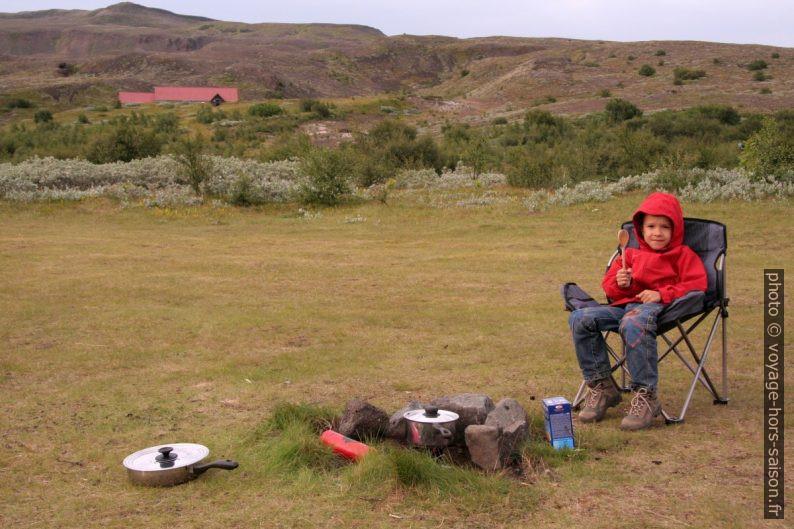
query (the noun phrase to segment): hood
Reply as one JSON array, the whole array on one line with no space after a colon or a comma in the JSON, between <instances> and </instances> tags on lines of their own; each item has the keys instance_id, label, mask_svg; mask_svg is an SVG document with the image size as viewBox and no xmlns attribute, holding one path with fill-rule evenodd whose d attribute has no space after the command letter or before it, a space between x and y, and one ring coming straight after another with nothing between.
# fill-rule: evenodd
<instances>
[{"instance_id":1,"label":"hood","mask_svg":"<svg viewBox=\"0 0 794 529\"><path fill-rule=\"evenodd\" d=\"M642 219L645 214L664 216L670 219L673 225L673 231L670 243L664 251L667 251L682 245L684 237L684 231L683 212L680 204L675 196L661 192L653 192L640 204L633 216L633 222L638 241L642 249L647 250L651 249L639 235L641 233Z\"/></svg>"}]
</instances>

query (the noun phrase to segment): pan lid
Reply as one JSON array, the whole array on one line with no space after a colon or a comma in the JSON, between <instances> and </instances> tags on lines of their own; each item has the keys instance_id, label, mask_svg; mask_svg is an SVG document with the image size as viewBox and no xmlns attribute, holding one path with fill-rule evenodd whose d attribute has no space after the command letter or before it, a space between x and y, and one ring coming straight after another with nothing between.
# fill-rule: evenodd
<instances>
[{"instance_id":1,"label":"pan lid","mask_svg":"<svg viewBox=\"0 0 794 529\"><path fill-rule=\"evenodd\" d=\"M425 423L443 423L456 421L459 417L457 413L451 411L439 409L435 407L428 407L424 409L409 410L403 414L404 418L410 421Z\"/></svg>"},{"instance_id":2,"label":"pan lid","mask_svg":"<svg viewBox=\"0 0 794 529\"><path fill-rule=\"evenodd\" d=\"M203 445L191 443L173 443L149 447L129 455L124 459L123 464L127 469L138 471L162 471L192 465L204 459L209 453L209 449Z\"/></svg>"}]
</instances>

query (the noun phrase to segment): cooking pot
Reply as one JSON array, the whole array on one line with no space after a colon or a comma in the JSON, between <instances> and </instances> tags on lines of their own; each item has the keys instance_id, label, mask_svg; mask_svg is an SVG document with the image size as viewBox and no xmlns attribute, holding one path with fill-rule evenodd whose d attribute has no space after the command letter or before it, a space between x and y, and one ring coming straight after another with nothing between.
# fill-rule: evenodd
<instances>
[{"instance_id":1,"label":"cooking pot","mask_svg":"<svg viewBox=\"0 0 794 529\"><path fill-rule=\"evenodd\" d=\"M459 417L457 413L445 410L441 410L436 407L427 407L423 409L409 410L403 416L407 422L407 444L411 446L435 449L442 449L449 445L455 435L456 423Z\"/></svg>"},{"instance_id":2,"label":"cooking pot","mask_svg":"<svg viewBox=\"0 0 794 529\"><path fill-rule=\"evenodd\" d=\"M190 443L175 443L166 445L159 445L147 448L131 454L124 459L123 464L127 469L130 480L135 484L151 486L170 486L180 484L193 479L211 468L232 470L238 467L238 463L229 459L213 461L205 464L197 464L209 454L209 449L203 445Z\"/></svg>"}]
</instances>

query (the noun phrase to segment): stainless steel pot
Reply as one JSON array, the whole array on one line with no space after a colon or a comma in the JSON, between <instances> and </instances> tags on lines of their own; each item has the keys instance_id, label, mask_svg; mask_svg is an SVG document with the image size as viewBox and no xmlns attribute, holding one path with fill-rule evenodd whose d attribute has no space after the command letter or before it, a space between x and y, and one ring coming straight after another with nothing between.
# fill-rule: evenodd
<instances>
[{"instance_id":1,"label":"stainless steel pot","mask_svg":"<svg viewBox=\"0 0 794 529\"><path fill-rule=\"evenodd\" d=\"M407 424L407 436L406 441L409 446L437 449L442 449L449 445L454 438L458 414L451 411L441 410L436 407L428 407L424 409L410 410L404 413Z\"/></svg>"},{"instance_id":2,"label":"stainless steel pot","mask_svg":"<svg viewBox=\"0 0 794 529\"><path fill-rule=\"evenodd\" d=\"M204 464L197 464L209 454L209 449L203 445L190 443L176 443L150 447L131 454L124 459L123 464L127 469L129 479L136 484L150 486L173 486L193 479L211 468L232 470L238 467L238 463L229 459L219 460Z\"/></svg>"}]
</instances>

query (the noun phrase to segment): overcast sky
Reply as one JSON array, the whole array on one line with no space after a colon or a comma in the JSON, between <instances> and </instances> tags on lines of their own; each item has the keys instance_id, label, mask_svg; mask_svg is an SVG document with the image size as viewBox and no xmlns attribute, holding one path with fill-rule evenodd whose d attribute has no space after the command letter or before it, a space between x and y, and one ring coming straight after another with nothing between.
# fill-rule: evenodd
<instances>
[{"instance_id":1,"label":"overcast sky","mask_svg":"<svg viewBox=\"0 0 794 529\"><path fill-rule=\"evenodd\" d=\"M652 40L693 40L735 43L752 43L794 47L794 0L361 0L220 0L137 0L137 4L165 9L179 14L198 15L216 19L251 23L266 22L302 23L311 22L348 23L372 26L388 34L442 35L460 37L503 35L529 37L562 37L584 39L629 41ZM50 9L95 9L117 3L112 0L0 0L0 13Z\"/></svg>"}]
</instances>

